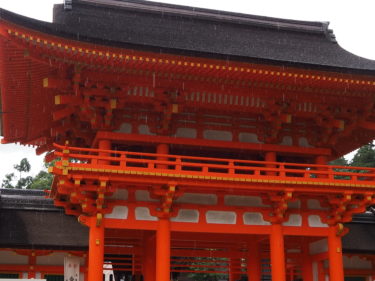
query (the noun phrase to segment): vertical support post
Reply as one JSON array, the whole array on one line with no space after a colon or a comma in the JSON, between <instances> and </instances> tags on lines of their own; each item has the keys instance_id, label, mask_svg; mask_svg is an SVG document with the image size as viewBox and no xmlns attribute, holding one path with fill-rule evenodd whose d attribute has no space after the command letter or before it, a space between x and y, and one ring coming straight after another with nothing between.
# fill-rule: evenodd
<instances>
[{"instance_id":1,"label":"vertical support post","mask_svg":"<svg viewBox=\"0 0 375 281\"><path fill-rule=\"evenodd\" d=\"M170 223L169 218L159 218L159 222L156 235L156 281L170 281Z\"/></svg>"},{"instance_id":2,"label":"vertical support post","mask_svg":"<svg viewBox=\"0 0 375 281\"><path fill-rule=\"evenodd\" d=\"M98 148L104 150L111 150L111 141L109 140L99 140L98 143ZM99 159L98 164L108 164L108 161L106 160L100 160ZM99 152L99 156L109 156L108 153L103 152Z\"/></svg>"},{"instance_id":3,"label":"vertical support post","mask_svg":"<svg viewBox=\"0 0 375 281\"><path fill-rule=\"evenodd\" d=\"M310 255L309 243L305 242L302 246L302 258L303 256L302 271L303 281L313 281L313 266L312 259Z\"/></svg>"},{"instance_id":4,"label":"vertical support post","mask_svg":"<svg viewBox=\"0 0 375 281\"><path fill-rule=\"evenodd\" d=\"M104 252L104 228L103 224L97 227L93 217L90 223L89 230L89 249L88 272L88 280L93 281L103 281L103 274Z\"/></svg>"},{"instance_id":5,"label":"vertical support post","mask_svg":"<svg viewBox=\"0 0 375 281\"><path fill-rule=\"evenodd\" d=\"M342 254L342 247L341 236L337 234L337 230L336 226L330 226L329 228L328 241L328 249L329 265L329 269L330 281L343 281L344 279L343 259Z\"/></svg>"},{"instance_id":6,"label":"vertical support post","mask_svg":"<svg viewBox=\"0 0 375 281\"><path fill-rule=\"evenodd\" d=\"M159 221L157 230L156 235L156 281L170 281L170 221L168 216L163 217L159 217ZM157 148L156 150L157 154L169 154L169 148L167 144L158 144ZM167 165L163 164L158 164L156 168L168 169ZM166 157L159 157L158 160L167 160Z\"/></svg>"},{"instance_id":7,"label":"vertical support post","mask_svg":"<svg viewBox=\"0 0 375 281\"><path fill-rule=\"evenodd\" d=\"M143 253L144 253L143 258L143 264L142 268L143 272L143 280L146 281L155 281L155 274L156 270L155 267L156 263L156 259L155 255L156 253L155 234L150 235L150 236L145 238L144 242L144 246Z\"/></svg>"},{"instance_id":8,"label":"vertical support post","mask_svg":"<svg viewBox=\"0 0 375 281\"><path fill-rule=\"evenodd\" d=\"M286 281L285 257L284 244L283 229L281 223L275 223L271 225L270 244L271 265L272 281Z\"/></svg>"},{"instance_id":9,"label":"vertical support post","mask_svg":"<svg viewBox=\"0 0 375 281\"><path fill-rule=\"evenodd\" d=\"M166 144L158 144L156 149L156 153L159 154L165 154L165 155L169 153L169 146ZM167 167L167 165L163 164L159 164L158 163L157 168L166 169ZM162 160L163 161L168 159L165 157L158 157L158 160Z\"/></svg>"},{"instance_id":10,"label":"vertical support post","mask_svg":"<svg viewBox=\"0 0 375 281\"><path fill-rule=\"evenodd\" d=\"M276 152L270 152L270 151L265 153L265 161L268 162L276 162ZM266 175L276 175L276 172L266 172ZM275 168L275 165L267 165L267 168Z\"/></svg>"},{"instance_id":11,"label":"vertical support post","mask_svg":"<svg viewBox=\"0 0 375 281\"><path fill-rule=\"evenodd\" d=\"M262 265L261 260L261 255L259 242L255 240L253 240L248 243L247 270L248 281L260 281L261 279L261 269Z\"/></svg>"},{"instance_id":12,"label":"vertical support post","mask_svg":"<svg viewBox=\"0 0 375 281\"><path fill-rule=\"evenodd\" d=\"M29 270L28 273L28 279L31 279L36 278L35 266L36 264L36 254L33 250L28 257Z\"/></svg>"},{"instance_id":13,"label":"vertical support post","mask_svg":"<svg viewBox=\"0 0 375 281\"><path fill-rule=\"evenodd\" d=\"M327 161L328 161L326 156L322 155L316 157L315 162L318 165L327 165ZM318 173L317 178L327 178L329 177L325 175L321 175L319 174ZM325 171L324 170L326 169L322 168L317 168L317 170Z\"/></svg>"},{"instance_id":14,"label":"vertical support post","mask_svg":"<svg viewBox=\"0 0 375 281\"><path fill-rule=\"evenodd\" d=\"M91 217L89 227L89 249L88 272L88 280L93 281L102 281L103 279L104 250L104 229L103 221L98 225L95 217ZM99 140L98 144L98 148L104 150L111 150L111 142L108 140ZM99 160L97 164L108 164L108 160ZM108 153L103 152L99 152L99 156L108 156Z\"/></svg>"}]
</instances>

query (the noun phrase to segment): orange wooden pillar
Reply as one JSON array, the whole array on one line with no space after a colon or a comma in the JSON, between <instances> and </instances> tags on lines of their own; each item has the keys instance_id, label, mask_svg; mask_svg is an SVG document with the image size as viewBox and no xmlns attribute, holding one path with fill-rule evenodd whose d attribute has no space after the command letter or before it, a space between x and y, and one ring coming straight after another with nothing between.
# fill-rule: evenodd
<instances>
[{"instance_id":1,"label":"orange wooden pillar","mask_svg":"<svg viewBox=\"0 0 375 281\"><path fill-rule=\"evenodd\" d=\"M275 152L266 152L265 155L265 161L270 162L276 162L276 159L277 157ZM274 172L266 172L266 175L276 175L276 173ZM267 165L268 168L275 168L275 165Z\"/></svg>"},{"instance_id":2,"label":"orange wooden pillar","mask_svg":"<svg viewBox=\"0 0 375 281\"><path fill-rule=\"evenodd\" d=\"M326 156L317 156L315 160L315 163L318 165L327 165L327 163L328 161ZM327 176L323 174L324 175L318 174L317 178L327 178ZM323 171L327 169L321 168L316 169L319 171L319 170Z\"/></svg>"},{"instance_id":3,"label":"orange wooden pillar","mask_svg":"<svg viewBox=\"0 0 375 281\"><path fill-rule=\"evenodd\" d=\"M342 256L342 247L341 236L337 234L337 227L335 226L330 226L329 228L328 241L328 249L329 267L329 271L330 281L343 281L344 279L343 257Z\"/></svg>"},{"instance_id":4,"label":"orange wooden pillar","mask_svg":"<svg viewBox=\"0 0 375 281\"><path fill-rule=\"evenodd\" d=\"M144 281L155 281L155 271L156 259L155 255L156 251L155 246L155 234L151 234L153 235L150 235L144 239L143 258L143 264L142 268L143 278Z\"/></svg>"},{"instance_id":5,"label":"orange wooden pillar","mask_svg":"<svg viewBox=\"0 0 375 281\"><path fill-rule=\"evenodd\" d=\"M90 223L89 236L89 249L88 272L88 280L93 281L103 281L103 274L104 252L104 225L97 226L93 218Z\"/></svg>"},{"instance_id":6,"label":"orange wooden pillar","mask_svg":"<svg viewBox=\"0 0 375 281\"><path fill-rule=\"evenodd\" d=\"M247 273L248 281L260 281L261 279L261 270L262 264L261 257L260 246L258 241L254 240L249 242L248 245L247 267Z\"/></svg>"},{"instance_id":7,"label":"orange wooden pillar","mask_svg":"<svg viewBox=\"0 0 375 281\"><path fill-rule=\"evenodd\" d=\"M170 281L170 222L169 217L159 217L158 227L156 233L156 273L155 278L156 276L156 281ZM156 150L157 154L169 154L169 148L167 144L159 144ZM156 166L159 168L166 169L168 165L160 164ZM168 160L164 157L159 157L158 160Z\"/></svg>"},{"instance_id":8,"label":"orange wooden pillar","mask_svg":"<svg viewBox=\"0 0 375 281\"><path fill-rule=\"evenodd\" d=\"M271 225L270 244L271 267L272 281L286 281L285 257L284 244L283 229L281 223L275 223Z\"/></svg>"},{"instance_id":9,"label":"orange wooden pillar","mask_svg":"<svg viewBox=\"0 0 375 281\"><path fill-rule=\"evenodd\" d=\"M302 259L303 257L302 264L302 271L303 281L313 281L313 266L312 259L310 254L309 243L304 243L302 246Z\"/></svg>"},{"instance_id":10,"label":"orange wooden pillar","mask_svg":"<svg viewBox=\"0 0 375 281\"><path fill-rule=\"evenodd\" d=\"M93 281L102 281L103 279L104 250L104 231L105 229L102 220L99 224L96 218L92 217L90 221L89 232L89 249L88 272L88 280ZM111 142L108 140L99 140L98 145L99 149L107 150L111 150ZM109 162L105 160L100 160L97 164L106 164ZM99 152L99 156L108 156L108 154L104 152Z\"/></svg>"},{"instance_id":11,"label":"orange wooden pillar","mask_svg":"<svg viewBox=\"0 0 375 281\"><path fill-rule=\"evenodd\" d=\"M29 279L33 279L36 278L35 266L36 264L36 253L33 251L29 254L28 259L29 269L28 273L28 277Z\"/></svg>"},{"instance_id":12,"label":"orange wooden pillar","mask_svg":"<svg viewBox=\"0 0 375 281\"><path fill-rule=\"evenodd\" d=\"M170 281L170 223L169 218L160 218L159 221L156 236L156 281Z\"/></svg>"}]
</instances>

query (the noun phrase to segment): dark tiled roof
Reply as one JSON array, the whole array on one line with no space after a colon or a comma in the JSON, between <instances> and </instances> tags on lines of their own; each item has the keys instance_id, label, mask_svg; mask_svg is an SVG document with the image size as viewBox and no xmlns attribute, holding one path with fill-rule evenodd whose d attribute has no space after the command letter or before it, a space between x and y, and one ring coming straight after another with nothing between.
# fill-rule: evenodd
<instances>
[{"instance_id":1,"label":"dark tiled roof","mask_svg":"<svg viewBox=\"0 0 375 281\"><path fill-rule=\"evenodd\" d=\"M349 228L349 233L342 238L343 248L344 252L349 253L366 253L375 254L375 245L374 241L375 237L375 215L371 213L365 213L367 214L356 215L351 223L347 223L345 226Z\"/></svg>"},{"instance_id":2,"label":"dark tiled roof","mask_svg":"<svg viewBox=\"0 0 375 281\"><path fill-rule=\"evenodd\" d=\"M0 189L0 247L7 248L31 248L54 249L85 250L88 245L88 228L78 223L77 217L65 215L63 209L55 207L52 200L44 197L45 192L36 190L20 190Z\"/></svg>"},{"instance_id":3,"label":"dark tiled roof","mask_svg":"<svg viewBox=\"0 0 375 281\"><path fill-rule=\"evenodd\" d=\"M375 73L375 61L364 59L347 52L338 45L331 30L326 22L310 22L272 18L181 6L144 1L120 0L73 0L73 10L65 10L63 5L56 5L54 9L54 23L50 24L33 20L1 10L0 17L7 20L45 32L78 40L148 51L244 61L267 63L279 65L291 65L299 67L358 73Z\"/></svg>"}]
</instances>

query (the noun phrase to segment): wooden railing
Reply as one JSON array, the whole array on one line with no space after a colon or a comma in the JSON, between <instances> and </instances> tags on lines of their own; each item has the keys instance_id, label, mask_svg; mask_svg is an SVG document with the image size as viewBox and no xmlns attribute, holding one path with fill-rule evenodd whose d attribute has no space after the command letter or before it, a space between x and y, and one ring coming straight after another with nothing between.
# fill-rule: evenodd
<instances>
[{"instance_id":1,"label":"wooden railing","mask_svg":"<svg viewBox=\"0 0 375 281\"><path fill-rule=\"evenodd\" d=\"M69 166L78 168L82 167L91 168L95 170L101 170L106 169L124 171L132 170L136 171L153 172L198 176L226 177L264 179L276 179L281 181L296 180L310 182L321 182L327 184L342 184L375 186L375 168L338 166L275 162L229 159L175 155L166 155L162 154L107 150L93 149L62 146L55 144L56 149L55 154L56 156L69 161Z\"/></svg>"}]
</instances>

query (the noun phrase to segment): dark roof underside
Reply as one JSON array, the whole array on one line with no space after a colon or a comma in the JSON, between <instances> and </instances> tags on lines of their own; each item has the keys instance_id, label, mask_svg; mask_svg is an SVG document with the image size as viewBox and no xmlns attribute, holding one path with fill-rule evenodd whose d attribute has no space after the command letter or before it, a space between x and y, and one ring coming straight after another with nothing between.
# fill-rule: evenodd
<instances>
[{"instance_id":1,"label":"dark roof underside","mask_svg":"<svg viewBox=\"0 0 375 281\"><path fill-rule=\"evenodd\" d=\"M296 21L247 15L144 1L98 0L73 0L73 10L65 10L63 5L56 5L54 9L54 23L45 23L16 15L4 10L0 10L0 18L44 32L73 39L90 42L139 50L232 60L294 66L315 69L321 69L342 72L371 74L375 72L375 61L364 59L350 53L341 48L336 42L326 23Z\"/></svg>"}]
</instances>

